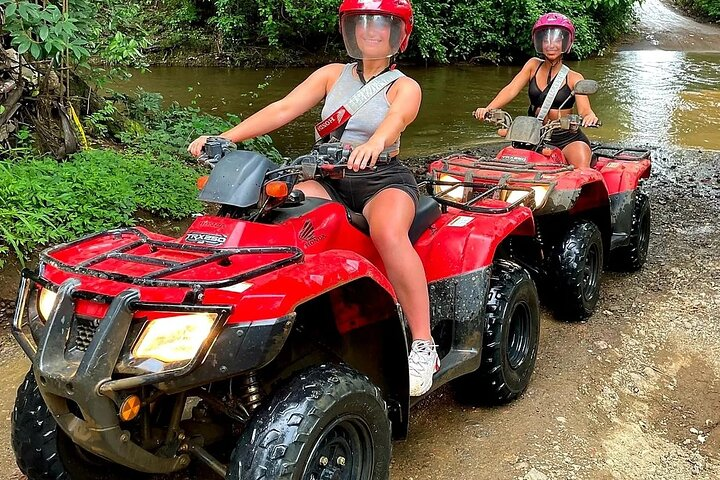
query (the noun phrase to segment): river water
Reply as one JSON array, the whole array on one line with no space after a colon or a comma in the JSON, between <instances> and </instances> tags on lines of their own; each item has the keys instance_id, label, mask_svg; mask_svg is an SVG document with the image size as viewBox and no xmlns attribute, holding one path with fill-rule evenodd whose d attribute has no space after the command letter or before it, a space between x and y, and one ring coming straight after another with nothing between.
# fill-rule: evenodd
<instances>
[{"instance_id":1,"label":"river water","mask_svg":"<svg viewBox=\"0 0 720 480\"><path fill-rule=\"evenodd\" d=\"M720 149L720 89L720 53L685 52L658 50L626 50L609 53L605 56L579 62L567 62L571 68L600 83L601 90L591 98L593 109L603 122L603 127L588 132L593 140L612 142L630 142L653 146L673 145L687 148ZM425 68L408 67L401 70L418 81L423 90L423 103L418 117L402 136L402 156L423 155L462 148L497 139L492 128L473 119L470 113L477 107L486 105L493 97L518 71L518 67L494 66L449 66ZM138 87L162 94L167 102L176 101L183 105L195 105L205 112L217 114L233 113L244 117L286 94L313 70L305 68L292 68L279 70L257 69L154 67L151 72L135 74L128 83L120 86L120 90L131 91ZM319 106L272 135L277 146L287 155L303 153L313 142L313 126L319 119ZM506 109L513 115L524 114L529 103L524 91ZM220 132L196 132L200 134L212 134Z\"/></svg>"}]
</instances>

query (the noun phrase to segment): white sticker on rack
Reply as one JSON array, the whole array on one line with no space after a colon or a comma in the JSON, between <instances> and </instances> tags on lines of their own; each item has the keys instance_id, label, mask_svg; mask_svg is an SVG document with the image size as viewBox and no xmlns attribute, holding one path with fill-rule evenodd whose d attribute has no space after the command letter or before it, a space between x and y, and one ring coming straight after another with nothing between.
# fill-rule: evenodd
<instances>
[{"instance_id":1,"label":"white sticker on rack","mask_svg":"<svg viewBox=\"0 0 720 480\"><path fill-rule=\"evenodd\" d=\"M458 216L448 223L448 226L453 227L463 227L468 225L474 218L475 217L465 216Z\"/></svg>"}]
</instances>

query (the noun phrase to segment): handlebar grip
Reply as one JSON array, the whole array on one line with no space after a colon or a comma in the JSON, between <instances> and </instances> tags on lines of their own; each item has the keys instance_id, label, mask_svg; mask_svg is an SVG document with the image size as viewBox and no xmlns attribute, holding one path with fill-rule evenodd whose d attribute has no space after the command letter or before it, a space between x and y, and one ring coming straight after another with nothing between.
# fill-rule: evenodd
<instances>
[{"instance_id":1,"label":"handlebar grip","mask_svg":"<svg viewBox=\"0 0 720 480\"><path fill-rule=\"evenodd\" d=\"M381 153L378 157L376 164L377 163L389 163L391 159L390 155L387 153Z\"/></svg>"}]
</instances>

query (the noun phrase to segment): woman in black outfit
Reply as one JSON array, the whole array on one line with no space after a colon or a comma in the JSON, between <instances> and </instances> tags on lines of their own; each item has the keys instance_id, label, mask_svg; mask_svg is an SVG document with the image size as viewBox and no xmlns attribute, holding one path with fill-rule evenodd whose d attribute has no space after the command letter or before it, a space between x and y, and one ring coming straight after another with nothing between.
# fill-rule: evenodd
<instances>
[{"instance_id":1,"label":"woman in black outfit","mask_svg":"<svg viewBox=\"0 0 720 480\"><path fill-rule=\"evenodd\" d=\"M532 35L536 50L543 58L531 58L509 84L503 88L486 107L477 109L474 114L478 120L483 120L487 110L502 108L514 99L527 84L531 104L528 114L534 117L538 114L550 88L563 65L563 55L569 52L574 41L575 29L571 21L564 15L557 13L548 13L541 16L535 24ZM569 98L572 90L577 82L584 78L580 73L570 70L563 81L563 85L558 92L544 121L551 121L571 112L576 103L578 112L583 118L582 126L593 126L597 124L598 119L591 107L588 97L583 95ZM577 168L589 167L592 154L589 140L583 131L558 130L553 133L549 143L561 149L567 161Z\"/></svg>"}]
</instances>

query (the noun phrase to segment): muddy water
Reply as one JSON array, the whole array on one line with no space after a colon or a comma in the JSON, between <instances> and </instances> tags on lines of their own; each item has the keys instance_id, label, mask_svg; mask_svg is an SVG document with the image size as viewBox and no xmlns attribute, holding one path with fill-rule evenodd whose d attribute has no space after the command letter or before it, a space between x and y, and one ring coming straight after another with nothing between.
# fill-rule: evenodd
<instances>
[{"instance_id":1,"label":"muddy water","mask_svg":"<svg viewBox=\"0 0 720 480\"><path fill-rule=\"evenodd\" d=\"M611 53L607 56L568 64L585 76L599 81L602 89L591 100L594 109L603 122L603 127L588 133L597 141L640 141L655 145L674 144L687 147L720 149L720 136L710 134L720 127L720 112L716 90L720 80L720 53L688 53L669 51L642 50ZM494 130L475 121L471 116L472 109L487 104L494 96L517 72L517 67L500 67L486 66L456 67L402 68L406 73L416 79L423 88L423 102L420 114L403 135L403 155L408 156L422 155L494 140ZM159 91L167 99L186 105L193 103L205 111L219 114L232 113L245 116L282 97L310 73L310 69L287 69L282 71L168 67L156 67L149 73L135 75L124 89L131 90L138 86L148 91ZM318 117L318 108L271 136L279 147L290 155L302 153L312 141L312 128ZM524 114L529 100L525 92L506 108L514 115ZM265 82L269 84L260 91L257 86Z\"/></svg>"}]
</instances>

